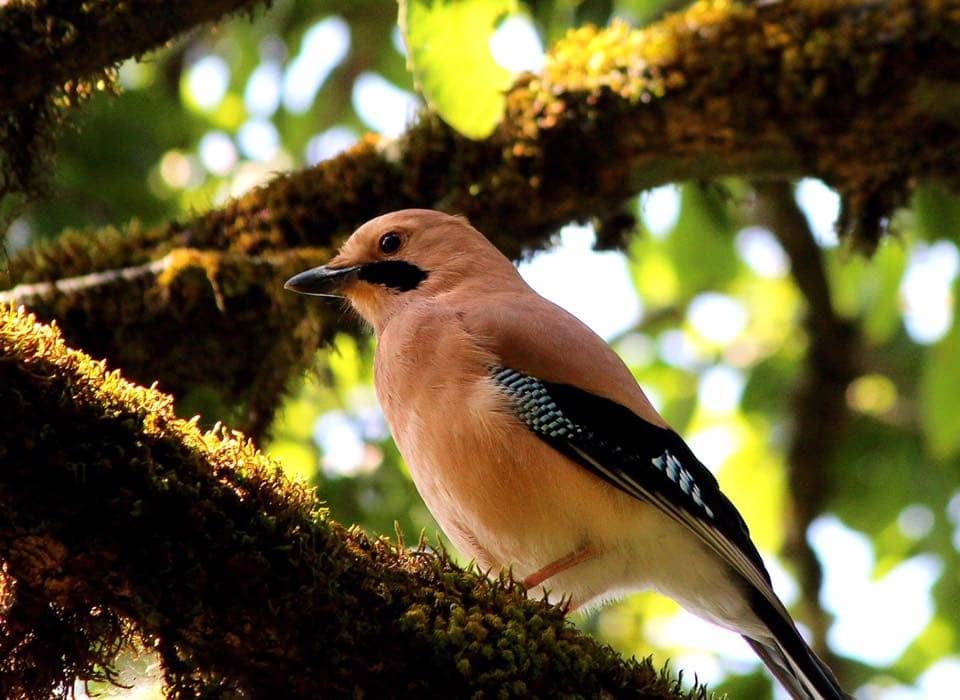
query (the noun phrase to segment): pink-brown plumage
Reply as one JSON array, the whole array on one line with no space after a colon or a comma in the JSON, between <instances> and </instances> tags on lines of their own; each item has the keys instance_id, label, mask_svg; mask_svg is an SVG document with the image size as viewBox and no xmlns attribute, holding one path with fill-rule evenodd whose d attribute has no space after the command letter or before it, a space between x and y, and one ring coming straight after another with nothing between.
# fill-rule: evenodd
<instances>
[{"instance_id":1,"label":"pink-brown plumage","mask_svg":"<svg viewBox=\"0 0 960 700\"><path fill-rule=\"evenodd\" d=\"M426 504L455 547L493 573L508 567L537 593L548 592L551 600L568 599L574 608L651 586L703 617L746 636L795 697L843 697L830 672L809 652L768 582L767 575L740 519L705 471L694 489L689 465L670 473L675 485L656 486L655 457L639 472L612 470L626 479L619 488L606 476L608 469L575 444L552 443L520 419L516 405L493 376L498 368L508 368L534 380L573 387L585 397L597 397L617 417L625 409L646 435L672 434L619 357L589 327L531 290L511 263L464 219L428 210L407 210L378 217L358 229L329 264L287 282L295 290L314 293L314 285L336 282L341 292L373 327L378 338L375 366L376 391L392 432ZM710 488L716 509L729 509L722 524L700 498ZM637 449L647 455L651 445L632 445L630 436L617 449ZM633 486L645 470L650 472L651 484Z\"/></svg>"}]
</instances>

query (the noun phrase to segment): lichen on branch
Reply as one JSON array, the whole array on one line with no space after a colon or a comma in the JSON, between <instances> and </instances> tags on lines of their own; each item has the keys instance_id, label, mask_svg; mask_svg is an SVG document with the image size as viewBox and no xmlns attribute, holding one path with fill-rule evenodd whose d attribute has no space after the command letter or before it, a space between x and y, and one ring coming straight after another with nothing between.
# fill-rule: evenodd
<instances>
[{"instance_id":1,"label":"lichen on branch","mask_svg":"<svg viewBox=\"0 0 960 700\"><path fill-rule=\"evenodd\" d=\"M330 521L311 490L283 478L279 465L255 450L244 435L221 428L206 432L174 415L171 396L133 384L88 355L66 347L56 327L42 325L24 311L0 305L0 402L8 409L0 429L0 693L7 698L67 697L76 679L110 678L114 653L131 638L159 654L170 698L219 697L238 692L254 697L410 696L461 697L477 692L548 696L569 695L661 698L704 697L700 686L686 692L647 662L625 661L610 649L577 632L558 609L525 598L517 583L462 570L424 545L409 552Z\"/></svg>"},{"instance_id":2,"label":"lichen on branch","mask_svg":"<svg viewBox=\"0 0 960 700\"><path fill-rule=\"evenodd\" d=\"M505 124L526 126L531 141L542 141L567 122L606 134L611 157L623 160L624 175L637 187L661 184L664 179L703 178L724 174L758 177L816 176L836 187L845 201L840 231L868 250L876 245L894 208L902 204L919 179L941 180L955 190L960 183L956 166L960 145L960 123L953 108L960 93L960 3L955 0L888 0L880 3L851 0L784 0L768 3L741 3L734 0L699 0L682 13L672 14L650 26L635 30L616 20L607 30L589 27L573 30L550 50L543 73L512 93L513 109ZM591 150L583 160L601 155Z\"/></svg>"}]
</instances>

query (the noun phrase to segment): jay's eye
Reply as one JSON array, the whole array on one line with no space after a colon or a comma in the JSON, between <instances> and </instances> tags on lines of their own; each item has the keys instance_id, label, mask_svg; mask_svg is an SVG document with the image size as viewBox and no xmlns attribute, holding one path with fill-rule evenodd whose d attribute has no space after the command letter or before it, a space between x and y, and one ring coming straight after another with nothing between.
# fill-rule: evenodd
<instances>
[{"instance_id":1,"label":"jay's eye","mask_svg":"<svg viewBox=\"0 0 960 700\"><path fill-rule=\"evenodd\" d=\"M397 232L388 232L381 237L379 243L379 247L382 252L387 255L393 254L401 247L402 241L402 237Z\"/></svg>"}]
</instances>

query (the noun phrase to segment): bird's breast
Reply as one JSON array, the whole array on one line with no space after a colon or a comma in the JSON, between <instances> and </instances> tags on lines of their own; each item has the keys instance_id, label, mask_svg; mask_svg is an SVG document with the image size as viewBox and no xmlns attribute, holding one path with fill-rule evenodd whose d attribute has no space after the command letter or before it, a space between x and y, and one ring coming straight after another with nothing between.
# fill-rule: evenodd
<instances>
[{"instance_id":1,"label":"bird's breast","mask_svg":"<svg viewBox=\"0 0 960 700\"><path fill-rule=\"evenodd\" d=\"M482 348L453 317L427 315L390 329L380 337L375 366L376 390L395 440L410 469L419 493L442 529L461 553L473 558L485 569L511 567L516 578L523 579L579 552L590 551L596 555L543 583L555 599L570 594L579 605L650 585L681 599L695 599L715 584L704 570L689 567L689 563L709 556L682 526L650 504L640 501L607 484L542 441L514 416L510 400L493 381L492 370L501 360Z\"/></svg>"},{"instance_id":2,"label":"bird's breast","mask_svg":"<svg viewBox=\"0 0 960 700\"><path fill-rule=\"evenodd\" d=\"M376 383L379 398L396 441L411 471L419 493L445 533L461 552L476 559L484 567L513 567L515 576L524 577L571 553L595 544L611 549L615 544L601 541L605 533L617 531L597 521L596 506L612 517L636 517L637 502L627 499L541 441L513 416L509 400L492 381L491 370L499 361L477 345L460 325L426 321L382 338L377 352Z\"/></svg>"}]
</instances>

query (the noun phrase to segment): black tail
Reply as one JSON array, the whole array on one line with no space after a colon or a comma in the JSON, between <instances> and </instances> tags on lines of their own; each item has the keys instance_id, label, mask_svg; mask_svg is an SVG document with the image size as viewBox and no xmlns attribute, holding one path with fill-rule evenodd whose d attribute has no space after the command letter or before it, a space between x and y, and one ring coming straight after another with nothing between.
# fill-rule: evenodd
<instances>
[{"instance_id":1,"label":"black tail","mask_svg":"<svg viewBox=\"0 0 960 700\"><path fill-rule=\"evenodd\" d=\"M847 700L852 697L844 692L829 667L819 659L802 638L791 620L778 610L758 591L751 603L755 613L771 632L771 639L757 640L744 637L772 673L795 700Z\"/></svg>"}]
</instances>

